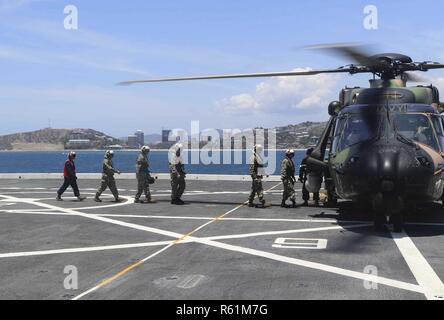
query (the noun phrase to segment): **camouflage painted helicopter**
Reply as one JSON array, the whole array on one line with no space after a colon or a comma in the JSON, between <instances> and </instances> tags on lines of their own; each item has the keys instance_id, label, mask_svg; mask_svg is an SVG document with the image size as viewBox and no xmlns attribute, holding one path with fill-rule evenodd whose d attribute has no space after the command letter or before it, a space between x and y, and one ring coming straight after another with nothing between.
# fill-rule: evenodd
<instances>
[{"instance_id":1,"label":"camouflage painted helicopter","mask_svg":"<svg viewBox=\"0 0 444 320\"><path fill-rule=\"evenodd\" d=\"M439 102L439 90L432 85L407 87L407 81L420 82L421 78L409 72L444 68L444 64L432 62L415 62L408 56L395 53L369 55L362 47L346 45L327 45L310 48L327 50L342 54L351 59L356 63L335 69L306 71L222 75L153 79L122 82L122 85L157 82L192 80L285 76L307 76L328 73L346 73L350 74L367 73L373 74L369 88L347 87L340 92L339 101L333 101L328 107L330 118L328 124L308 162L311 172L324 173L329 201L336 202L338 198L371 204L374 210L375 229L383 228L387 215L391 217L395 232L401 232L403 224L403 208L413 203L442 200L444 181L444 121L440 114L444 106Z\"/></svg>"}]
</instances>

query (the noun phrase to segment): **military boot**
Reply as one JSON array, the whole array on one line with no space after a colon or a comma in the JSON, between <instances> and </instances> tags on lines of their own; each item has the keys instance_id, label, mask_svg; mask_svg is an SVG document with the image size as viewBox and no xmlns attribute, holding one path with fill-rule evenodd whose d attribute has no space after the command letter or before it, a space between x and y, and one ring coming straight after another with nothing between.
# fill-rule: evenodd
<instances>
[{"instance_id":1,"label":"military boot","mask_svg":"<svg viewBox=\"0 0 444 320\"><path fill-rule=\"evenodd\" d=\"M266 204L265 200L260 200L260 208L266 208Z\"/></svg>"}]
</instances>

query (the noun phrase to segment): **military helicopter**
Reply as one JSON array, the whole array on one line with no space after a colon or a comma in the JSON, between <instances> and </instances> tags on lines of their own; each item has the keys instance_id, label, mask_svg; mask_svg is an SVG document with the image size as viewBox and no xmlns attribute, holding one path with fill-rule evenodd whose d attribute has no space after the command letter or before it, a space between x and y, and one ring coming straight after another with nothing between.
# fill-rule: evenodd
<instances>
[{"instance_id":1,"label":"military helicopter","mask_svg":"<svg viewBox=\"0 0 444 320\"><path fill-rule=\"evenodd\" d=\"M422 82L421 78L409 72L420 71L425 72L430 70L444 68L444 64L433 62L415 62L408 56L396 53L370 54L361 46L342 44L309 47L311 49L326 50L344 55L355 62L336 69L301 71L256 73L165 78L121 82L120 85L173 81L216 79L294 76L307 76L330 73L346 73L350 74L371 73L370 88L346 87L340 92L338 101L334 101L327 107L330 118L325 129L308 161L309 170L325 176L326 187L329 201L335 203L338 198L371 205L373 209L375 229L382 230L389 216L395 232L401 232L403 227L403 208L415 203L441 200L443 196L444 181L444 134L443 119L440 114L444 109L439 100L439 90L433 86L415 86L407 87L407 82Z\"/></svg>"}]
</instances>

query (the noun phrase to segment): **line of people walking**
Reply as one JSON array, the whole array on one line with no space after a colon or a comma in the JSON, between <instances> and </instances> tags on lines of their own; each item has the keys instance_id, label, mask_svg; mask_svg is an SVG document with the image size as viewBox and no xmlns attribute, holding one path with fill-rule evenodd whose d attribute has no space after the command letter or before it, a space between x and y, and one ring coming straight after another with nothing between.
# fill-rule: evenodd
<instances>
[{"instance_id":1,"label":"line of people walking","mask_svg":"<svg viewBox=\"0 0 444 320\"><path fill-rule=\"evenodd\" d=\"M155 203L151 196L150 185L155 183L156 178L152 176L149 167L149 156L150 148L144 145L141 149L136 161L137 192L135 196L134 203ZM171 180L171 204L182 205L186 203L181 199L186 187L185 179L186 174L182 157L183 148L183 144L176 144L173 149L173 154L171 158L169 168ZM121 173L114 165L113 160L115 151L107 150L102 165L102 176L100 185L93 200L97 202L102 202L100 197L105 190L109 188L114 198L114 202L119 202L123 201L119 196L114 175L116 174L120 175ZM56 200L63 201L62 196L70 185L75 196L79 201L84 201L86 197L81 196L77 183L77 176L75 162L77 152L71 151L64 165L64 182L57 192ZM142 193L145 197L145 200L141 200Z\"/></svg>"},{"instance_id":2,"label":"line of people walking","mask_svg":"<svg viewBox=\"0 0 444 320\"><path fill-rule=\"evenodd\" d=\"M268 176L265 172L262 156L263 146L255 144L250 162L249 172L252 179L251 191L248 202L248 207L253 207L264 208L268 206L264 198L264 192L262 182L263 178ZM281 164L281 179L283 186L283 192L281 206L283 208L297 208L295 186L296 182L294 158L296 152L292 149L286 149L285 156ZM298 181L302 183L302 192L303 206L309 206L308 202L310 199L310 193L307 188L309 169L307 165L307 160L313 151L313 148L309 148L306 153L306 157L302 160L299 171L299 176ZM319 190L312 193L315 206L319 206L320 196ZM254 200L257 195L259 202L258 206L254 205ZM291 201L291 205L287 205L287 201Z\"/></svg>"},{"instance_id":3,"label":"line of people walking","mask_svg":"<svg viewBox=\"0 0 444 320\"><path fill-rule=\"evenodd\" d=\"M264 198L263 181L264 177L268 177L264 169L263 154L264 149L262 145L255 145L250 160L249 173L252 179L251 191L249 196L248 203L248 207L255 207L264 208L268 206ZM182 199L186 186L186 175L184 163L182 156L183 150L183 145L179 143L173 147L169 162L169 166L171 189L171 204L176 205L182 205L186 203ZM137 158L135 167L137 183L137 191L134 201L136 203L157 203L152 199L150 185L155 183L157 178L152 176L149 167L149 158L150 148L143 145ZM287 149L281 167L281 179L283 187L283 192L281 206L283 208L297 208L295 185L297 181L295 174L296 173L294 161L295 151L292 149ZM114 198L114 202L121 202L114 175L122 173L114 166L113 160L115 151L107 150L102 165L102 176L100 184L93 201L102 202L100 198L103 192L109 188ZM63 201L62 196L70 185L75 195L79 201L84 201L86 197L81 196L77 183L77 176L75 163L76 153L71 150L64 165L63 176L64 174L64 181L57 193L57 201ZM300 166L298 179L302 184L302 197L304 206L308 206L310 194L306 187L308 174L307 159L314 149L308 149L305 157L302 161ZM315 206L319 206L319 192L313 192L314 198ZM257 206L253 203L256 196L260 202ZM291 205L287 205L287 201L291 201ZM144 194L145 200L141 199Z\"/></svg>"}]
</instances>

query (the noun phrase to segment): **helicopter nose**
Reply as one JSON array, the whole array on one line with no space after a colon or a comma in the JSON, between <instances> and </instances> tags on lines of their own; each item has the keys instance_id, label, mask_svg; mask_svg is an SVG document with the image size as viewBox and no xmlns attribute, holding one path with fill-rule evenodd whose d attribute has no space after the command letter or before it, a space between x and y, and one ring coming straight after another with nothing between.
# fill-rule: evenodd
<instances>
[{"instance_id":1,"label":"helicopter nose","mask_svg":"<svg viewBox=\"0 0 444 320\"><path fill-rule=\"evenodd\" d=\"M388 145L384 146L377 146L370 148L363 158L360 170L367 176L373 190L385 193L400 191L410 184L419 186L418 185L422 184L422 180L431 174L433 175L433 166L430 159L425 155L420 156L410 146L396 145Z\"/></svg>"},{"instance_id":2,"label":"helicopter nose","mask_svg":"<svg viewBox=\"0 0 444 320\"><path fill-rule=\"evenodd\" d=\"M366 158L365 163L365 169L370 173L376 178L380 179L393 180L399 176L400 172L403 168L404 153L399 150L375 150L375 152L371 152Z\"/></svg>"},{"instance_id":3,"label":"helicopter nose","mask_svg":"<svg viewBox=\"0 0 444 320\"><path fill-rule=\"evenodd\" d=\"M406 172L406 153L402 150L395 150L380 150L369 155L365 162L366 168L365 168L374 178L374 183L373 187L375 191L379 191L383 193L389 193L394 192L399 185L399 178L404 176Z\"/></svg>"}]
</instances>

